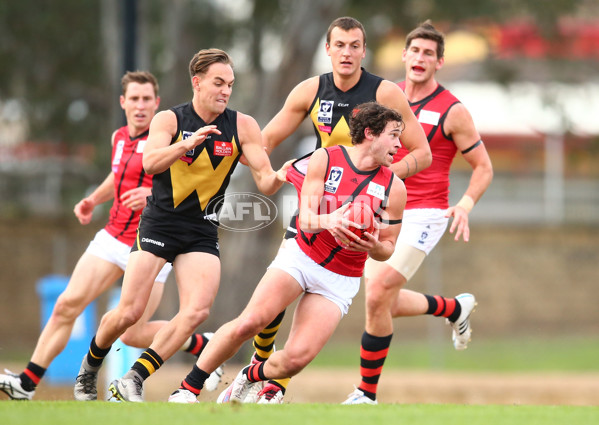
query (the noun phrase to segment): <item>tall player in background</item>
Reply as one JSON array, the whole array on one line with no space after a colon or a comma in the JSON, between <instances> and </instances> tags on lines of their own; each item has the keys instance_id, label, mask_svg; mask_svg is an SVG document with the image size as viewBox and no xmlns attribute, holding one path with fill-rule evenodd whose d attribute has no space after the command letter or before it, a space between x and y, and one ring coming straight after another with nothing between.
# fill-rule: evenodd
<instances>
[{"instance_id":1,"label":"tall player in background","mask_svg":"<svg viewBox=\"0 0 599 425\"><path fill-rule=\"evenodd\" d=\"M368 261L365 270L366 286L366 322L361 344L361 383L343 404L376 404L377 386L393 333L393 318L426 314L446 317L452 329L452 337L455 349L462 350L466 348L471 336L470 315L476 304L473 294L463 293L452 299L427 295L408 290L401 289L416 272L426 257L442 237L450 217L454 217L449 231L455 234L454 239L468 241L470 233L468 215L490 184L493 174L491 161L468 111L458 99L436 81L435 74L444 65L444 36L428 20L408 34L403 55L406 71L406 80L398 84L406 94L411 107L427 135L433 157L432 166L405 180L408 196L402 229L393 256L385 262ZM469 185L460 202L450 207L448 202L450 166L458 150L473 169ZM401 161L409 152L402 148L395 159Z\"/></svg>"},{"instance_id":2,"label":"tall player in background","mask_svg":"<svg viewBox=\"0 0 599 425\"><path fill-rule=\"evenodd\" d=\"M113 203L106 226L99 231L79 260L63 293L59 296L49 319L40 336L30 361L24 370L18 375L8 371L0 376L0 389L13 399L31 400L39 383L50 364L64 349L68 342L76 319L90 303L112 286L123 275L135 236L140 214L151 191L152 176L145 174L142 167L142 154L150 123L159 105L158 82L148 71L126 72L121 81L122 89L120 104L125 114L127 124L114 132L111 139L112 149L112 170L103 182L89 195L76 204L74 212L80 223L85 226L91 222L93 210L96 206L113 199ZM141 320L120 337L124 344L141 348L150 345L154 335L167 321L149 321L159 304L171 266L167 264L160 272L152 289L150 300ZM197 356L207 341L206 336L195 334L183 346Z\"/></svg>"},{"instance_id":3,"label":"tall player in background","mask_svg":"<svg viewBox=\"0 0 599 425\"><path fill-rule=\"evenodd\" d=\"M366 54L366 35L363 25L356 19L349 17L342 17L334 20L327 29L325 49L331 60L332 72L309 78L299 83L289 94L282 108L261 132L269 153L297 130L307 116L312 121L316 135L316 148L340 145L351 146L351 138L349 132L349 117L355 107L359 104L371 101L376 101L401 113L406 127L401 138L401 143L410 152L399 162L390 167L399 178L406 178L429 166L431 162L431 154L424 134L409 106L405 96L396 84L368 72L361 66ZM252 361L263 361L273 353L276 333L284 316L283 311L270 325L254 339L255 354ZM280 380L267 383L258 398L254 389L246 401L264 403L282 400L288 380ZM296 234L294 217L285 236L286 239L293 238Z\"/></svg>"}]
</instances>

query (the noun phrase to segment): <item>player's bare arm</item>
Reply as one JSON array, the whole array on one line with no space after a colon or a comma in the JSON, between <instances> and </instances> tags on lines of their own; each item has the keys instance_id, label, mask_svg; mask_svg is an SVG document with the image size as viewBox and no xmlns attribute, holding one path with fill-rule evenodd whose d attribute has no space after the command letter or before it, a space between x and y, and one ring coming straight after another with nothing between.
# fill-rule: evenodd
<instances>
[{"instance_id":1,"label":"player's bare arm","mask_svg":"<svg viewBox=\"0 0 599 425\"><path fill-rule=\"evenodd\" d=\"M310 105L316 94L318 87L319 77L312 77L298 84L289 94L282 108L271 120L262 131L263 142L269 154L284 140L297 130L309 112Z\"/></svg>"},{"instance_id":2,"label":"player's bare arm","mask_svg":"<svg viewBox=\"0 0 599 425\"><path fill-rule=\"evenodd\" d=\"M359 227L358 223L353 222L345 217L345 213L350 206L350 202L343 205L337 209L328 213L319 213L319 209L324 193L324 186L325 176L328 164L328 156L324 148L320 148L315 151L310 158L300 197L299 227L306 232L315 233L322 231L329 231L342 245L348 245L355 235L348 227L353 226Z\"/></svg>"},{"instance_id":3,"label":"player's bare arm","mask_svg":"<svg viewBox=\"0 0 599 425\"><path fill-rule=\"evenodd\" d=\"M306 174L302 187L300 198L299 227L306 232L317 233L324 230L328 230L335 237L345 242L349 242L348 236L345 236L344 229L351 233L347 228L350 224L357 225L342 217L349 206L349 203L327 214L319 214L319 208L324 192L324 184L328 161L328 156L324 148L319 148L311 155Z\"/></svg>"},{"instance_id":4,"label":"player's bare arm","mask_svg":"<svg viewBox=\"0 0 599 425\"><path fill-rule=\"evenodd\" d=\"M455 233L454 239L458 241L461 236L466 243L469 239L469 226L468 215L475 204L481 197L491 183L493 176L493 171L490 158L470 115L465 106L460 103L450 109L443 130L452 137L459 151L472 168L472 173L468 188L459 202L448 209L446 216L454 218L450 227L450 233Z\"/></svg>"},{"instance_id":5,"label":"player's bare arm","mask_svg":"<svg viewBox=\"0 0 599 425\"><path fill-rule=\"evenodd\" d=\"M272 168L269 158L265 151L259 126L254 118L248 115L238 112L237 117L237 123L239 138L241 146L254 180L259 190L266 195L270 195L276 192L283 184L286 180L286 171L292 161L286 162L282 168L276 172Z\"/></svg>"},{"instance_id":6,"label":"player's bare arm","mask_svg":"<svg viewBox=\"0 0 599 425\"><path fill-rule=\"evenodd\" d=\"M432 160L432 156L426 136L421 126L412 111L405 95L398 85L387 80L383 80L377 92L377 101L386 106L395 109L401 113L405 126L401 138L401 142L404 147L410 151L404 158L391 166L391 168L397 176L403 179L412 175L430 166Z\"/></svg>"},{"instance_id":7,"label":"player's bare arm","mask_svg":"<svg viewBox=\"0 0 599 425\"><path fill-rule=\"evenodd\" d=\"M213 125L208 125L200 128L186 139L171 145L171 141L177 131L177 120L174 112L167 110L158 113L151 122L148 138L143 153L143 162L144 170L149 174L155 174L163 172L167 169L177 160L188 151L203 143L207 135L212 133L220 135L220 131Z\"/></svg>"},{"instance_id":8,"label":"player's bare arm","mask_svg":"<svg viewBox=\"0 0 599 425\"><path fill-rule=\"evenodd\" d=\"M95 206L103 203L114 198L114 175L111 171L101 184L88 196L79 201L74 208L74 213L81 225L88 225L91 221Z\"/></svg>"},{"instance_id":9,"label":"player's bare arm","mask_svg":"<svg viewBox=\"0 0 599 425\"><path fill-rule=\"evenodd\" d=\"M88 196L80 200L74 207L74 214L82 225L90 224L95 206L114 198L114 175L111 171L101 184ZM114 142L117 131L114 131L111 136L111 146L114 146Z\"/></svg>"}]
</instances>

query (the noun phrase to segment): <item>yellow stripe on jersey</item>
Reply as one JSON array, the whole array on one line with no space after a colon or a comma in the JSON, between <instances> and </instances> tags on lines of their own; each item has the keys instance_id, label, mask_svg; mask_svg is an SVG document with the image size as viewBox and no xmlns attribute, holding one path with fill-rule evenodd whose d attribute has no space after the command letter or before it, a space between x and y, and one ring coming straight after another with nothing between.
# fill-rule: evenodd
<instances>
[{"instance_id":1,"label":"yellow stripe on jersey","mask_svg":"<svg viewBox=\"0 0 599 425\"><path fill-rule=\"evenodd\" d=\"M329 147L337 145L352 146L348 121L343 115L337 123L318 123L318 113L320 109L320 101L319 97L316 101L314 106L310 113L311 119L316 129L320 135L321 143L321 147ZM332 127L332 131L330 133L321 130L320 126L327 126Z\"/></svg>"},{"instance_id":2,"label":"yellow stripe on jersey","mask_svg":"<svg viewBox=\"0 0 599 425\"><path fill-rule=\"evenodd\" d=\"M182 202L195 190L197 194L200 204L203 211L213 196L217 194L224 181L230 173L232 167L239 154L236 142L233 138L232 143L233 151L231 156L225 156L214 170L209 154L205 148L193 163L189 164L178 159L170 168L173 196L173 200L175 208ZM175 144L181 140L180 135Z\"/></svg>"}]
</instances>

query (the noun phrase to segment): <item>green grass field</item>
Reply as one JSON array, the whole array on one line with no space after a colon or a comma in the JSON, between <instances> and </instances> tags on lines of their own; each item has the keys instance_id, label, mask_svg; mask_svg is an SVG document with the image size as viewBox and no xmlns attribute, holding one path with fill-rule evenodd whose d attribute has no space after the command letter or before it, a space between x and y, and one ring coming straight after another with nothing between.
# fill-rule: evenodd
<instances>
[{"instance_id":1,"label":"green grass field","mask_svg":"<svg viewBox=\"0 0 599 425\"><path fill-rule=\"evenodd\" d=\"M234 424L263 423L287 425L323 424L330 425L376 424L453 425L475 424L488 425L542 425L563 424L599 425L599 397L596 406L467 405L455 404L383 404L376 406L342 406L338 404L316 404L294 403L272 406L245 405L241 406L219 405L209 402L186 406L157 402L138 404L129 404L102 402L86 403L66 401L34 401L30 402L0 401L0 425L52 425L79 424L83 425L192 424ZM557 340L535 340L487 341L479 340L468 350L458 353L446 344L437 347L422 343L398 343L386 363L386 369L438 369L454 371L536 372L599 372L599 340L586 338L561 339ZM352 344L333 344L326 347L313 363L315 367L333 368L356 367L357 348Z\"/></svg>"},{"instance_id":2,"label":"green grass field","mask_svg":"<svg viewBox=\"0 0 599 425\"><path fill-rule=\"evenodd\" d=\"M103 402L86 403L76 402L9 402L0 403L0 419L3 424L17 425L42 424L54 425L77 424L93 425L98 424L125 424L129 425L172 424L232 425L236 424L265 423L293 425L319 425L381 424L454 425L474 424L489 425L551 425L578 424L591 425L599 423L599 407L553 407L513 406L409 405L348 406L328 404L288 404L272 406L246 405L238 406L204 403L193 405L175 405L166 403L122 404Z\"/></svg>"}]
</instances>

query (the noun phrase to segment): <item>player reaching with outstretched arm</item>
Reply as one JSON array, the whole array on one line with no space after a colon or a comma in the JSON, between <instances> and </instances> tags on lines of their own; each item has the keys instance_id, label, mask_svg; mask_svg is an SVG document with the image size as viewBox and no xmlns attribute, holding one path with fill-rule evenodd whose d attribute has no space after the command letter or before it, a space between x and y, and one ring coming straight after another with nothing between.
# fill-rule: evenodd
<instances>
[{"instance_id":1,"label":"player reaching with outstretched arm","mask_svg":"<svg viewBox=\"0 0 599 425\"><path fill-rule=\"evenodd\" d=\"M259 126L252 117L227 108L234 81L232 62L227 52L216 49L208 49L197 52L190 62L189 69L193 93L192 101L158 113L152 121L143 159L144 170L154 175L152 192L141 218L136 238L125 273L121 298L117 307L104 315L97 332L91 342L88 354L83 358L80 375L95 378L112 344L131 326L139 320L148 302L153 278L166 263L172 263L175 271L180 301L179 313L157 332L151 344L125 375L110 385L113 396L124 401L143 401L143 382L163 364L207 317L219 286L220 266L217 227L217 215L220 204L209 201L224 193L243 149L258 188L265 194L271 194L280 188L285 179L285 171L275 173L263 149ZM78 381L74 390L76 399L87 400L90 387Z\"/></svg>"},{"instance_id":2,"label":"player reaching with outstretched arm","mask_svg":"<svg viewBox=\"0 0 599 425\"><path fill-rule=\"evenodd\" d=\"M151 191L152 176L145 173L142 166L142 152L148 136L149 125L159 105L158 82L151 73L143 71L126 72L121 80L122 90L120 105L125 114L126 125L112 133L112 170L103 182L89 195L75 205L74 213L82 225L90 224L94 207L112 199L113 203L106 226L97 233L79 260L63 293L59 296L48 321L41 333L30 361L21 374L14 374L8 371L0 376L0 389L13 399L31 400L39 383L53 360L63 351L68 342L76 319L91 302L96 299L117 281L123 275L135 236L140 214ZM152 287L150 299L141 319L121 336L121 340L127 345L144 348L150 344L154 335L167 321L149 321L159 304L171 265L167 264L159 272ZM208 334L194 334L181 347L196 356L206 343ZM216 374L211 379L211 386L214 390L219 380ZM96 397L96 393L90 393L90 397Z\"/></svg>"},{"instance_id":3,"label":"player reaching with outstretched arm","mask_svg":"<svg viewBox=\"0 0 599 425\"><path fill-rule=\"evenodd\" d=\"M382 261L391 255L398 235L406 197L405 187L399 178L388 168L400 146L399 137L403 128L402 116L397 112L375 102L359 105L349 124L353 147L335 146L316 150L310 158L299 201L298 235L283 245L255 290L247 306L238 318L224 325L214 334L192 370L182 382L180 388L169 397L170 402L195 403L206 379L214 368L235 354L243 343L258 333L292 302L300 298L296 308L289 337L283 349L275 352L267 360L257 362L243 369L228 390L224 401L243 402L253 382L290 377L300 372L318 353L328 340L347 311L352 299L358 291L365 261L368 256ZM353 224L344 214L352 202L365 202L385 223L372 233L365 233L365 239L361 239L348 229Z\"/></svg>"}]
</instances>

